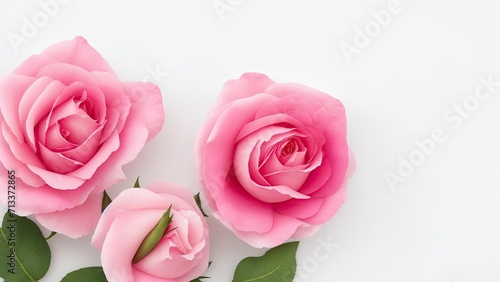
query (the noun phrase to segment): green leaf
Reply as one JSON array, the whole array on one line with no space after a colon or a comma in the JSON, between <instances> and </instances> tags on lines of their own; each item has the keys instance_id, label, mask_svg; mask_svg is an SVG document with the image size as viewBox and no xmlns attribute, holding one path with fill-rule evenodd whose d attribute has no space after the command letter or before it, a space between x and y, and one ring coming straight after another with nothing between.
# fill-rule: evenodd
<instances>
[{"instance_id":1,"label":"green leaf","mask_svg":"<svg viewBox=\"0 0 500 282\"><path fill-rule=\"evenodd\" d=\"M204 211L202 207L200 196L200 193L196 193L198 194L194 195L194 199L197 205L204 217L208 217L208 216Z\"/></svg>"},{"instance_id":2,"label":"green leaf","mask_svg":"<svg viewBox=\"0 0 500 282\"><path fill-rule=\"evenodd\" d=\"M139 181L140 177L138 176L135 182L134 187L135 188L140 188L140 184Z\"/></svg>"},{"instance_id":3,"label":"green leaf","mask_svg":"<svg viewBox=\"0 0 500 282\"><path fill-rule=\"evenodd\" d=\"M25 282L29 281L33 282L42 278L48 270L51 259L51 253L48 245L42 233L36 224L26 217L19 217L13 213L7 212L4 216L0 233L0 277L4 277L5 281L14 282Z\"/></svg>"},{"instance_id":4,"label":"green leaf","mask_svg":"<svg viewBox=\"0 0 500 282\"><path fill-rule=\"evenodd\" d=\"M158 244L166 232L170 224L174 215L170 215L172 205L170 205L167 211L163 215L157 224L146 236L142 242L133 258L132 263L135 264L143 258L153 250ZM174 228L167 231L168 233L176 228Z\"/></svg>"},{"instance_id":5,"label":"green leaf","mask_svg":"<svg viewBox=\"0 0 500 282\"><path fill-rule=\"evenodd\" d=\"M295 276L296 268L296 257L295 257L299 242L289 242L268 250L262 257L247 257L240 262L236 268L233 278L233 282L245 282L249 281L262 282L271 282L276 281L291 282Z\"/></svg>"},{"instance_id":6,"label":"green leaf","mask_svg":"<svg viewBox=\"0 0 500 282\"><path fill-rule=\"evenodd\" d=\"M103 193L102 207L101 212L105 212L104 211L107 207L112 201L110 197L109 196L105 190Z\"/></svg>"},{"instance_id":7,"label":"green leaf","mask_svg":"<svg viewBox=\"0 0 500 282\"><path fill-rule=\"evenodd\" d=\"M73 271L67 274L61 281L62 282L90 282L88 281L97 282L107 282L104 272L102 267L86 267L88 268L84 268Z\"/></svg>"}]
</instances>

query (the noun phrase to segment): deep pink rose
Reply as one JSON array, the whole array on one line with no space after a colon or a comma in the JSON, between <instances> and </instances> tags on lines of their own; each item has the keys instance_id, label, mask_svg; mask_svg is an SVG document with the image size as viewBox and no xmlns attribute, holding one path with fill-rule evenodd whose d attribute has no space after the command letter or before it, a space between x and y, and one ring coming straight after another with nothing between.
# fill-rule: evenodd
<instances>
[{"instance_id":1,"label":"deep pink rose","mask_svg":"<svg viewBox=\"0 0 500 282\"><path fill-rule=\"evenodd\" d=\"M346 120L344 108L340 101L326 94L303 85L291 83L276 83L263 74L245 73L240 79L228 81L224 86L215 107L199 133L196 145L198 171L206 197L215 217L240 238L254 247L274 247L291 238L300 238L312 235L335 214L344 202L346 175L350 160L346 136Z\"/></svg>"},{"instance_id":2,"label":"deep pink rose","mask_svg":"<svg viewBox=\"0 0 500 282\"><path fill-rule=\"evenodd\" d=\"M0 139L0 166L3 170L0 177L2 183L7 183L7 170L15 171L16 200L15 213L22 215L34 214L39 223L51 230L76 238L91 233L99 220L103 190L125 178L121 168L135 158L146 142L155 136L163 125L164 117L161 93L155 84L140 82L120 82L112 69L96 50L90 46L84 38L77 37L72 40L61 42L49 47L39 55L32 55L10 74L4 75L0 80L0 121L2 133ZM1 201L7 200L7 189L0 189Z\"/></svg>"},{"instance_id":3,"label":"deep pink rose","mask_svg":"<svg viewBox=\"0 0 500 282\"><path fill-rule=\"evenodd\" d=\"M92 245L101 250L101 259L103 268L108 281L113 282L181 282L193 280L204 273L208 266L209 260L209 229L206 221L188 190L168 183L156 183L144 188L134 188L123 191L108 207L103 213L92 239ZM142 242L149 232L153 229L170 206L173 218L161 240L155 248L141 260L132 265L132 260Z\"/></svg>"}]
</instances>

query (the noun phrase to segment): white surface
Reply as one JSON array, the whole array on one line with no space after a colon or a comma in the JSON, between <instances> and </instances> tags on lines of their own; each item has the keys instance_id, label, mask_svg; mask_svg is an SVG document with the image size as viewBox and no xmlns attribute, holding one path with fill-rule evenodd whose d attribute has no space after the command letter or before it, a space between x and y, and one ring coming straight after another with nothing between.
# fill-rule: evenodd
<instances>
[{"instance_id":1,"label":"white surface","mask_svg":"<svg viewBox=\"0 0 500 282\"><path fill-rule=\"evenodd\" d=\"M500 87L477 107L456 129L442 118L446 111L473 94L481 76L493 75L495 81L499 81L500 6L493 0L460 1L400 0L402 11L392 15L391 21L348 63L339 46L343 42L353 44L357 26L362 29L374 19L370 12L388 8L388 0L328 1L257 0L253 1L220 0L235 5L220 20L211 0L197 1L104 1L74 0L59 6L59 11L15 52L9 41L9 33L21 34L24 16L29 19L42 10L37 1L1 0L0 5L0 73L8 73L31 54L40 52L49 45L81 35L104 56L123 80L147 80L158 83L164 94L166 122L162 131L125 170L128 180L112 188L111 196L132 185L136 176L140 174L143 186L155 181L169 181L189 187L194 193L200 190L195 174L193 145L196 133L225 81L248 71L263 72L278 82L292 81L299 82L332 94L342 100L347 110L349 143L356 156L358 168L348 184L348 199L337 215L315 236L301 241L298 253L299 272L296 281L468 282L500 280L500 133ZM263 254L264 250L254 249L244 244L214 219L210 218L213 264L206 274L214 281L230 281L237 262L246 256ZM50 240L53 256L51 267L43 281L58 281L68 272L78 268L99 264L99 253L89 245L90 236L77 240L57 236ZM400 155L407 158L418 149L414 141L432 137L431 132L439 127L447 136L413 173L391 191L384 177L387 172L397 173ZM157 68L169 74L155 79L148 73ZM322 242L332 241L336 247L321 250Z\"/></svg>"}]
</instances>

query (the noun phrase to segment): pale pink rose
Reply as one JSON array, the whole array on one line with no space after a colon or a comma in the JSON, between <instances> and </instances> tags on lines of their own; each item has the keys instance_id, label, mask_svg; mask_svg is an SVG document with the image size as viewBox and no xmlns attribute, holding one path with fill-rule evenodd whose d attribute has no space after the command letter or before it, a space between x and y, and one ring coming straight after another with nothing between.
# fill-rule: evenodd
<instances>
[{"instance_id":1,"label":"pale pink rose","mask_svg":"<svg viewBox=\"0 0 500 282\"><path fill-rule=\"evenodd\" d=\"M0 121L2 133L0 139L0 181L7 184L7 170L14 170L16 177L16 201L14 211L19 215L34 214L39 223L51 230L76 238L91 233L99 220L103 191L126 177L120 168L135 158L144 145L158 133L164 123L164 117L161 93L157 86L151 83L135 82L120 82L112 69L96 50L90 46L84 38L76 37L75 39L58 43L49 47L39 55L32 55L10 74L2 76L0 80ZM7 189L0 189L1 201L7 200Z\"/></svg>"},{"instance_id":2,"label":"pale pink rose","mask_svg":"<svg viewBox=\"0 0 500 282\"><path fill-rule=\"evenodd\" d=\"M113 282L180 282L192 280L204 273L208 266L209 260L209 231L207 222L194 201L193 197L187 189L168 183L156 183L144 188L131 188L120 193L105 210L100 220L92 239L92 245L101 250L101 262L108 281ZM161 240L155 248L141 260L132 265L133 258L142 242L149 232L153 229L170 206L173 218Z\"/></svg>"},{"instance_id":3,"label":"pale pink rose","mask_svg":"<svg viewBox=\"0 0 500 282\"><path fill-rule=\"evenodd\" d=\"M241 239L255 247L274 247L291 238L301 238L314 234L322 224L331 219L344 202L346 175L350 161L346 135L346 120L344 107L339 100L317 90L296 83L276 83L263 74L245 73L237 80L228 81L224 86L214 108L199 133L196 144L197 166L203 189L214 216Z\"/></svg>"}]
</instances>

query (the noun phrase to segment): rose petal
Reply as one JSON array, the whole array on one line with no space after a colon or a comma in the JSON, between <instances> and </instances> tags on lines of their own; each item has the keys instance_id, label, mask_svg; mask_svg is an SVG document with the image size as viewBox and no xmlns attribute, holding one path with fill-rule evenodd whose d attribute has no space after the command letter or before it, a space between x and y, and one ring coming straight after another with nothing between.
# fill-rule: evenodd
<instances>
[{"instance_id":1,"label":"rose petal","mask_svg":"<svg viewBox=\"0 0 500 282\"><path fill-rule=\"evenodd\" d=\"M55 189L66 190L72 190L77 188L83 184L85 180L65 174L56 173L48 170L45 168L41 168L33 165L27 164L28 168L34 173L38 175L50 186Z\"/></svg>"},{"instance_id":2,"label":"rose petal","mask_svg":"<svg viewBox=\"0 0 500 282\"><path fill-rule=\"evenodd\" d=\"M237 178L242 187L254 197L262 201L270 203L280 202L292 198L309 198L309 197L298 192L285 185L266 186L256 183L253 179L258 173L254 171L258 167L255 158L251 158L251 154L259 141L267 141L276 135L289 132L293 129L276 126L270 126L259 130L241 140L236 147L234 158L234 170ZM249 164L249 160L253 160L251 164ZM251 174L252 168L253 166L253 173Z\"/></svg>"},{"instance_id":3,"label":"rose petal","mask_svg":"<svg viewBox=\"0 0 500 282\"><path fill-rule=\"evenodd\" d=\"M92 183L85 183L77 189L69 190L61 190L55 189L47 185L43 185L39 187L33 187L24 183L23 179L21 177L21 172L15 171L18 176L16 183L16 195L24 200L16 202L16 213L22 216L39 213L47 213L69 209L84 203L92 190L96 188ZM98 193L102 192L102 190L97 192Z\"/></svg>"},{"instance_id":4,"label":"rose petal","mask_svg":"<svg viewBox=\"0 0 500 282\"><path fill-rule=\"evenodd\" d=\"M312 198L307 200L297 199L293 199L280 203L278 203L274 206L276 211L281 214L287 216L294 217L299 219L303 219L312 217L317 214L320 210L324 202L324 198Z\"/></svg>"},{"instance_id":5,"label":"rose petal","mask_svg":"<svg viewBox=\"0 0 500 282\"><path fill-rule=\"evenodd\" d=\"M238 142L245 137L265 127L272 126L279 124L281 128L282 127L287 127L283 124L289 124L291 129L295 128L299 128L303 126L301 122L287 115L283 114L272 114L274 115L265 116L261 117L246 124L242 127L235 141Z\"/></svg>"},{"instance_id":6,"label":"rose petal","mask_svg":"<svg viewBox=\"0 0 500 282\"><path fill-rule=\"evenodd\" d=\"M272 207L270 204L259 201L247 193L241 193L241 186L233 180L227 179L224 187L220 187L218 192L210 195L217 199L217 203L218 213L226 219L226 223L235 229L243 231L267 232L272 228L273 222L273 212ZM258 220L248 220L248 218L258 218Z\"/></svg>"},{"instance_id":7,"label":"rose petal","mask_svg":"<svg viewBox=\"0 0 500 282\"><path fill-rule=\"evenodd\" d=\"M0 103L0 111L4 121L16 137L19 143L24 142L23 134L21 128L19 118L19 106L22 96L26 91L36 80L36 78L29 77L13 74L4 75L0 80L0 99L3 103Z\"/></svg>"},{"instance_id":8,"label":"rose petal","mask_svg":"<svg viewBox=\"0 0 500 282\"><path fill-rule=\"evenodd\" d=\"M220 114L226 109L227 109L229 101L235 101L241 97L235 95L240 95L245 97L249 97L255 94L263 92L264 89L274 82L264 75L248 73L241 76L239 80L233 80L226 82L222 90L223 94L219 95L217 104L209 117L205 121L199 132L195 141L195 161L199 179L203 179L203 175L201 166L203 162L204 146L219 119ZM213 201L210 197L206 197L210 206L214 207L215 205ZM261 81L258 87L252 87L253 82ZM266 100L262 100L263 103Z\"/></svg>"},{"instance_id":9,"label":"rose petal","mask_svg":"<svg viewBox=\"0 0 500 282\"><path fill-rule=\"evenodd\" d=\"M217 109L221 108L230 103L237 100L245 98L250 97L256 94L265 92L266 88L275 83L270 78L263 74L257 73L245 73L238 79L234 80L230 80L224 84L224 85L214 108Z\"/></svg>"},{"instance_id":10,"label":"rose petal","mask_svg":"<svg viewBox=\"0 0 500 282\"><path fill-rule=\"evenodd\" d=\"M103 134L104 138L109 135L109 131L117 130L119 133L123 128L126 121L130 120L129 115L132 104L129 97L126 93L122 84L114 74L112 74L101 72L92 72L92 74L99 85L97 91L89 92L89 97L95 100L94 96L104 98L104 100L98 103L104 103L102 109L106 109L107 111L99 114L107 116L111 110L119 113L116 123L113 123L106 126ZM99 94L101 91L107 95Z\"/></svg>"},{"instance_id":11,"label":"rose petal","mask_svg":"<svg viewBox=\"0 0 500 282\"><path fill-rule=\"evenodd\" d=\"M310 98L302 96L288 96L286 97L276 97L275 99L271 99L267 102L262 105L256 114L256 119L264 118L268 116L272 117L276 115L285 115L289 117L289 119L295 121L295 125L297 122L303 126L296 126L297 128L314 125L313 117L316 110L322 106L314 101L310 101ZM310 104L312 103L316 104L316 107Z\"/></svg>"},{"instance_id":12,"label":"rose petal","mask_svg":"<svg viewBox=\"0 0 500 282\"><path fill-rule=\"evenodd\" d=\"M31 55L31 56L19 65L13 72L13 73L25 76L34 77L35 77L37 72L43 67L51 64L58 63L57 59L52 58L42 55Z\"/></svg>"},{"instance_id":13,"label":"rose petal","mask_svg":"<svg viewBox=\"0 0 500 282\"><path fill-rule=\"evenodd\" d=\"M18 141L14 135L8 127L5 122L2 125L2 136L6 139L4 139L7 144L10 151L7 155L14 155L15 159L27 165L33 165L35 166L44 167L44 165L35 154L31 149L28 144L24 142L18 143ZM3 159L7 159L7 157Z\"/></svg>"},{"instance_id":14,"label":"rose petal","mask_svg":"<svg viewBox=\"0 0 500 282\"><path fill-rule=\"evenodd\" d=\"M36 146L37 142L35 139L35 125L44 117L49 113L50 105L45 108L39 106L40 102L37 98L47 92L52 92L58 95L64 90L65 86L62 84L47 77L39 79L35 82L27 89L20 102L19 109L19 121L21 125L24 125L23 130L24 135L33 151L36 151ZM41 103L48 103L45 101Z\"/></svg>"},{"instance_id":15,"label":"rose petal","mask_svg":"<svg viewBox=\"0 0 500 282\"><path fill-rule=\"evenodd\" d=\"M91 134L97 130L98 126L93 119L85 115L72 115L67 117L60 120L59 123L61 127L61 130L65 130L69 133L66 137L67 140L75 144L81 144L88 139Z\"/></svg>"},{"instance_id":16,"label":"rose petal","mask_svg":"<svg viewBox=\"0 0 500 282\"><path fill-rule=\"evenodd\" d=\"M40 94L35 102L31 105L26 105L28 114L30 117L26 116L26 120L30 119L33 125L37 124L38 139L42 144L46 144L45 136L45 132L61 118L65 116L65 112L67 112L57 108L64 103L71 103L75 94L82 93L84 88L82 82L76 82L67 87L66 86L62 92L50 91L45 91ZM37 116L41 113L45 113L47 115L44 121L37 122L41 119ZM59 82L54 82L61 85ZM58 109L55 112L54 109Z\"/></svg>"},{"instance_id":17,"label":"rose petal","mask_svg":"<svg viewBox=\"0 0 500 282\"><path fill-rule=\"evenodd\" d=\"M80 162L68 158L60 153L54 152L47 148L43 144L39 144L40 151L40 155L45 164L45 168L53 172L63 174L73 171L83 166L84 164Z\"/></svg>"},{"instance_id":18,"label":"rose petal","mask_svg":"<svg viewBox=\"0 0 500 282\"><path fill-rule=\"evenodd\" d=\"M0 154L2 157L0 164L6 169L4 170L14 170L16 173L18 178L23 180L29 185L33 187L40 187L46 183L38 176L28 169L28 168L24 162L22 162L14 156L11 149L4 138L5 134L1 134L0 137ZM2 129L7 127L3 121L2 123ZM2 174L4 175L0 175L0 178L7 175L7 173ZM0 189L0 191L5 191L6 194L7 189ZM7 196L2 198L6 201ZM9 180L7 178L4 183Z\"/></svg>"},{"instance_id":19,"label":"rose petal","mask_svg":"<svg viewBox=\"0 0 500 282\"><path fill-rule=\"evenodd\" d=\"M101 212L103 193L98 194L91 194L82 205L69 209L48 213L40 213L35 215L36 220L42 225L50 230L63 234L72 238L78 238L90 234L96 227L100 217Z\"/></svg>"},{"instance_id":20,"label":"rose petal","mask_svg":"<svg viewBox=\"0 0 500 282\"><path fill-rule=\"evenodd\" d=\"M337 212L340 208L344 202L346 197L346 186L344 182L337 190L333 196L325 197L319 211L314 215L308 218L302 219L306 222L312 225L316 225L325 223L333 217Z\"/></svg>"},{"instance_id":21,"label":"rose petal","mask_svg":"<svg viewBox=\"0 0 500 282\"><path fill-rule=\"evenodd\" d=\"M300 170L292 170L288 171L282 171L267 175L265 177L271 185L276 186L284 186L288 187L294 191L298 191L306 180L309 175L309 172ZM303 194L299 193L300 198L295 195L291 197L298 198L306 199L310 197Z\"/></svg>"},{"instance_id":22,"label":"rose petal","mask_svg":"<svg viewBox=\"0 0 500 282\"><path fill-rule=\"evenodd\" d=\"M99 222L99 225L94 234L92 240L92 245L98 248L102 248L104 241L112 223L122 210L135 210L144 208L144 203L148 203L148 207L155 209L160 208L168 207L168 203L161 197L154 193L147 190L141 191L134 189L126 189L120 193L119 197L113 200L113 205L108 206L106 210L103 213L102 217Z\"/></svg>"},{"instance_id":23,"label":"rose petal","mask_svg":"<svg viewBox=\"0 0 500 282\"><path fill-rule=\"evenodd\" d=\"M100 126L97 130L90 135L82 144L71 149L63 151L62 154L67 157L76 161L86 164L91 161L96 164L104 162L111 153L117 149L119 145L118 138L111 138L106 143L99 147L99 143L101 139L102 131L103 126ZM101 152L101 154L97 155L96 152ZM95 166L91 165L89 167L93 168ZM77 175L80 177L83 175L79 174ZM91 169L94 171L96 169Z\"/></svg>"},{"instance_id":24,"label":"rose petal","mask_svg":"<svg viewBox=\"0 0 500 282\"><path fill-rule=\"evenodd\" d=\"M292 236L291 238L296 239L300 239L313 236L314 235L321 229L322 225L312 225L310 226L299 226L296 231Z\"/></svg>"},{"instance_id":25,"label":"rose petal","mask_svg":"<svg viewBox=\"0 0 500 282\"><path fill-rule=\"evenodd\" d=\"M322 188L309 195L316 197L323 197L332 195L341 186L345 179L349 163L349 151L346 138L346 132L345 119L339 119L336 123L332 123L331 113L321 109L318 113L318 121L323 124L329 123L330 127L325 132L326 144L329 146L324 146L324 158L330 160L332 167L331 176Z\"/></svg>"},{"instance_id":26,"label":"rose petal","mask_svg":"<svg viewBox=\"0 0 500 282\"><path fill-rule=\"evenodd\" d=\"M221 215L219 212L214 212L213 216L219 220L239 238L255 248L271 248L281 244L292 236L300 226L308 226L305 223L292 217L280 215L275 213L273 216L273 227L266 232L262 233L256 232L248 232L234 227L228 222L226 217Z\"/></svg>"},{"instance_id":27,"label":"rose petal","mask_svg":"<svg viewBox=\"0 0 500 282\"><path fill-rule=\"evenodd\" d=\"M321 108L325 108L329 112L333 113L337 111L339 106L342 106L341 102L337 99L325 93L318 90L302 84L294 83L277 83L270 86L264 91L277 97L285 97L288 99L306 100L309 105L317 109Z\"/></svg>"},{"instance_id":28,"label":"rose petal","mask_svg":"<svg viewBox=\"0 0 500 282\"><path fill-rule=\"evenodd\" d=\"M139 281L158 282L175 282L182 281L184 280L173 279L159 278L146 273L141 271L136 268L133 268L133 273L134 277L129 280L123 282L134 282Z\"/></svg>"},{"instance_id":29,"label":"rose petal","mask_svg":"<svg viewBox=\"0 0 500 282\"><path fill-rule=\"evenodd\" d=\"M79 169L68 174L86 179L99 177L95 175L101 170L100 175L106 179L106 169L109 173L114 170L121 175L123 174L121 167L133 160L144 146L148 135L147 129L141 125L131 121L128 125L119 135L116 132L112 134L104 144L102 144L99 150L86 165ZM108 185L103 187L109 187L109 183Z\"/></svg>"},{"instance_id":30,"label":"rose petal","mask_svg":"<svg viewBox=\"0 0 500 282\"><path fill-rule=\"evenodd\" d=\"M203 233L207 234L200 217L193 211L176 211L172 210L173 218L172 225L177 228L173 231L169 232L160 242L155 249L135 265L137 269L157 277L166 278L176 278L184 275L190 271L197 263L204 253L200 253L208 242L201 238L191 243L188 239L188 232L198 230L203 236Z\"/></svg>"},{"instance_id":31,"label":"rose petal","mask_svg":"<svg viewBox=\"0 0 500 282\"><path fill-rule=\"evenodd\" d=\"M189 208L198 206L194 200L193 195L190 191L183 187L170 183L166 184L163 182L155 182L157 183L152 183L147 186L147 189L158 194L168 200L173 197L172 195L181 200L176 200L176 209L180 210L183 209L191 209ZM194 209L202 218L203 215L199 209ZM184 206L179 204L184 203Z\"/></svg>"},{"instance_id":32,"label":"rose petal","mask_svg":"<svg viewBox=\"0 0 500 282\"><path fill-rule=\"evenodd\" d=\"M114 73L113 69L109 65L106 61L93 47L89 45L86 39L80 36L76 36L73 40L62 41L47 48L40 55L50 57L60 62L78 66L88 71L103 71L105 72Z\"/></svg>"},{"instance_id":33,"label":"rose petal","mask_svg":"<svg viewBox=\"0 0 500 282\"><path fill-rule=\"evenodd\" d=\"M99 125L104 123L107 118L107 111L108 109L106 100L108 96L112 96L110 91L107 89L102 89L99 87L92 85L86 85L80 95L74 97L75 101L80 108ZM124 119L127 116L124 110Z\"/></svg>"},{"instance_id":34,"label":"rose petal","mask_svg":"<svg viewBox=\"0 0 500 282\"><path fill-rule=\"evenodd\" d=\"M106 114L106 120L101 137L101 142L105 141L109 138L111 134L115 132L115 131L118 132L117 124L120 118L120 114L117 110L110 108L108 108Z\"/></svg>"},{"instance_id":35,"label":"rose petal","mask_svg":"<svg viewBox=\"0 0 500 282\"><path fill-rule=\"evenodd\" d=\"M151 140L155 136L157 135L163 126L164 120L164 115L162 99L162 95L160 90L157 85L151 83L131 82L122 83L125 94L129 97L131 104L130 114L128 118L145 125L148 128L149 134L147 141Z\"/></svg>"},{"instance_id":36,"label":"rose petal","mask_svg":"<svg viewBox=\"0 0 500 282\"><path fill-rule=\"evenodd\" d=\"M44 142L39 141L39 143L43 145L47 144L48 148L55 151L62 151L71 149L77 146L77 144L71 143L67 141L61 133L61 129L59 124L55 124L50 128L48 129L45 135ZM42 127L41 125L37 130L40 132ZM42 133L39 133L40 135L44 135L43 131Z\"/></svg>"},{"instance_id":37,"label":"rose petal","mask_svg":"<svg viewBox=\"0 0 500 282\"><path fill-rule=\"evenodd\" d=\"M214 127L211 131L207 130L206 126L203 126L203 131L199 134L195 145L199 152L197 163L198 166L204 165L204 167L199 167L200 175L200 180L204 182L209 192L212 188L219 189L219 183L223 183L233 161L233 154L234 142L242 126L252 120L255 112L263 102L270 98L270 96L263 94L255 96L251 99L244 99L236 101L229 106L223 109L221 113L215 113L220 115ZM208 194L207 199L213 210L214 208L211 198L220 191L211 191L212 195Z\"/></svg>"},{"instance_id":38,"label":"rose petal","mask_svg":"<svg viewBox=\"0 0 500 282\"><path fill-rule=\"evenodd\" d=\"M58 63L54 64L48 65L40 69L36 75L38 77L42 77L46 76L58 81L67 86L68 86L77 81L81 82L86 86L98 86L96 79L88 72L82 68L78 67L78 66L65 63Z\"/></svg>"},{"instance_id":39,"label":"rose petal","mask_svg":"<svg viewBox=\"0 0 500 282\"><path fill-rule=\"evenodd\" d=\"M134 256L140 245L146 236L156 225L162 216L165 210L146 209L148 210L122 210L113 221L102 244L101 261L106 276L109 281L133 281L133 270L134 266L131 263ZM92 245L100 249L99 244L92 238ZM96 229L96 234L101 227L100 221ZM116 255L116 250L120 250L120 254Z\"/></svg>"}]
</instances>

